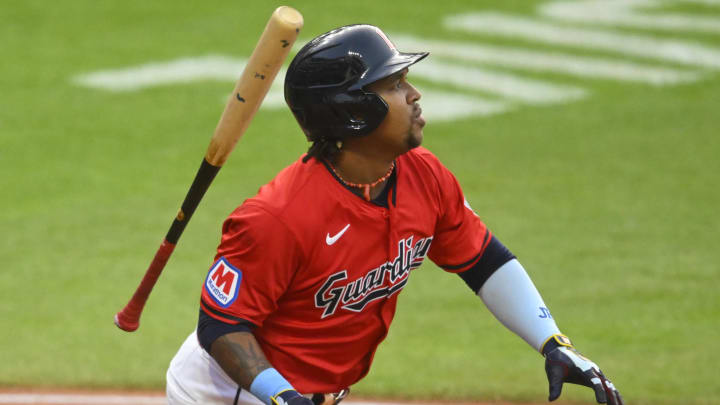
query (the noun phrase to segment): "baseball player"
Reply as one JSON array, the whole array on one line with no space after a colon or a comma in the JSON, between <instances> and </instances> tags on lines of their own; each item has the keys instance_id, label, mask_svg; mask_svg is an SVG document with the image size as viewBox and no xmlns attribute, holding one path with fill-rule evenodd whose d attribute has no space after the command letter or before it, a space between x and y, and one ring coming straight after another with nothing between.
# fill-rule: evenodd
<instances>
[{"instance_id":1,"label":"baseball player","mask_svg":"<svg viewBox=\"0 0 720 405\"><path fill-rule=\"evenodd\" d=\"M429 53L400 53L381 30L371 25L351 25L320 35L302 48L291 63L285 79L285 99L311 144L309 151L236 209L223 224L221 241L202 288L199 323L172 360L167 375L167 396L170 404L288 404L293 405L338 404L353 385L368 373L376 348L388 333L399 295L414 270L427 258L446 271L458 274L489 309L506 326L543 355L550 386L549 401L559 398L564 381L593 387L597 402L622 405L622 397L596 364L578 353L568 338L561 334L536 288L517 259L486 227L468 204L456 179L431 152L421 147L425 122L418 102L422 95L406 80L409 67L425 58Z\"/></svg>"}]
</instances>

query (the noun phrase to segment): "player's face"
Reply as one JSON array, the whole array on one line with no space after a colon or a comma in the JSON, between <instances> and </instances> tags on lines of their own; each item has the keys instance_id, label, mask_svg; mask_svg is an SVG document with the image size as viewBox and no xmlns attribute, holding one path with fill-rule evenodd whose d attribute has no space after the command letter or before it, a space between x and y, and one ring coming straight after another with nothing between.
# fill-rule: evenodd
<instances>
[{"instance_id":1,"label":"player's face","mask_svg":"<svg viewBox=\"0 0 720 405\"><path fill-rule=\"evenodd\" d=\"M368 89L382 97L389 107L388 113L380 125L369 137L374 138L384 146L398 155L418 146L422 143L423 129L425 122L418 101L421 97L421 93L407 81L408 68L402 71L369 85Z\"/></svg>"}]
</instances>

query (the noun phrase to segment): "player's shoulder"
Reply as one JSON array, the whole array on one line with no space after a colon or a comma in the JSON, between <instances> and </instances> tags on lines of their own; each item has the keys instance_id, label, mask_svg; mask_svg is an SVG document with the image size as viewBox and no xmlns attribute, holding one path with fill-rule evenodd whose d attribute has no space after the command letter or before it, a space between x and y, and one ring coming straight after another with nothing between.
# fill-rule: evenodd
<instances>
[{"instance_id":1,"label":"player's shoulder","mask_svg":"<svg viewBox=\"0 0 720 405\"><path fill-rule=\"evenodd\" d=\"M423 147L417 147L402 155L399 159L400 164L411 166L413 172L420 174L433 175L431 176L438 178L450 173L449 171L437 156L436 156L429 150Z\"/></svg>"},{"instance_id":2,"label":"player's shoulder","mask_svg":"<svg viewBox=\"0 0 720 405\"><path fill-rule=\"evenodd\" d=\"M271 181L261 187L256 195L247 199L237 210L252 212L258 215L266 214L281 218L285 217L288 211L296 211L296 207L302 205L318 193L317 175L320 171L325 170L323 165L314 159L310 159L307 163L303 163L301 158L280 171Z\"/></svg>"},{"instance_id":3,"label":"player's shoulder","mask_svg":"<svg viewBox=\"0 0 720 405\"><path fill-rule=\"evenodd\" d=\"M444 168L444 166L438 158L431 151L426 148L422 147L417 147L412 149L400 157L400 158L414 163L418 163L422 164L427 165L433 168Z\"/></svg>"}]
</instances>

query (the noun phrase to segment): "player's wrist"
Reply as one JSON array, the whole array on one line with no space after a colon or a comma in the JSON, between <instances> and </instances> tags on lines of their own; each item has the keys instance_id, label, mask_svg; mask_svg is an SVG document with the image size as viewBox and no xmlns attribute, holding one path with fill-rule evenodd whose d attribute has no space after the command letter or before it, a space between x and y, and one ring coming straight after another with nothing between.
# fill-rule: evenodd
<instances>
[{"instance_id":1,"label":"player's wrist","mask_svg":"<svg viewBox=\"0 0 720 405\"><path fill-rule=\"evenodd\" d=\"M303 396L299 393L293 389L292 389L281 392L271 398L272 405L308 405L313 404L313 401Z\"/></svg>"},{"instance_id":2,"label":"player's wrist","mask_svg":"<svg viewBox=\"0 0 720 405\"><path fill-rule=\"evenodd\" d=\"M541 347L540 353L545 356L549 353L555 349L559 347L567 347L572 348L574 347L572 343L569 338L565 335L560 333L556 333L547 338Z\"/></svg>"},{"instance_id":3,"label":"player's wrist","mask_svg":"<svg viewBox=\"0 0 720 405\"><path fill-rule=\"evenodd\" d=\"M292 396L292 392L297 393L289 382L274 368L268 368L259 373L252 382L250 388L250 392L260 400L267 405L272 405L280 403L277 399L282 395L285 397Z\"/></svg>"}]
</instances>

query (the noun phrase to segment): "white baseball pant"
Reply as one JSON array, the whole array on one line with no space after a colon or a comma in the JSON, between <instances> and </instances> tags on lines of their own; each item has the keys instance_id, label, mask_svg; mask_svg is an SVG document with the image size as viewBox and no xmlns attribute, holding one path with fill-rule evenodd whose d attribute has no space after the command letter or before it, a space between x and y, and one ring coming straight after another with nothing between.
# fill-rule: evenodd
<instances>
[{"instance_id":1,"label":"white baseball pant","mask_svg":"<svg viewBox=\"0 0 720 405\"><path fill-rule=\"evenodd\" d=\"M221 368L217 363L199 344L195 330L188 337L172 360L166 375L166 392L168 405L194 405L198 404L207 405L265 405L248 391L242 390L237 398L238 386Z\"/></svg>"}]
</instances>

